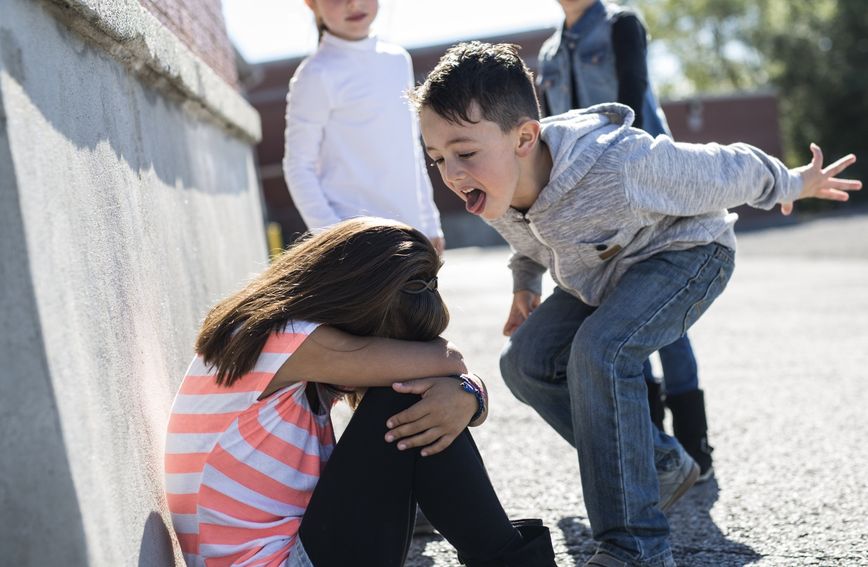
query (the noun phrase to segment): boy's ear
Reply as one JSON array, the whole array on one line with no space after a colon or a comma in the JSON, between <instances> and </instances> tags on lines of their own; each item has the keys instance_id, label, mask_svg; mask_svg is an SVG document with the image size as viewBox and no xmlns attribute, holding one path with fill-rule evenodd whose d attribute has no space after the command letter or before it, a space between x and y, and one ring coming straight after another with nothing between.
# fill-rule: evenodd
<instances>
[{"instance_id":1,"label":"boy's ear","mask_svg":"<svg viewBox=\"0 0 868 567\"><path fill-rule=\"evenodd\" d=\"M539 121L532 119L526 119L516 127L517 138L516 155L521 158L526 157L532 153L538 143L541 130L541 125Z\"/></svg>"}]
</instances>

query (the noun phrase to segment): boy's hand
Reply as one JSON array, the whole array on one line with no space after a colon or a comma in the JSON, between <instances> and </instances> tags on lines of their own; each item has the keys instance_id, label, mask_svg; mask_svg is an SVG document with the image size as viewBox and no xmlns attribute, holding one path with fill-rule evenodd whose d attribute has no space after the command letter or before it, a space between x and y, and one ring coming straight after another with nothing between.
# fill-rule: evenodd
<instances>
[{"instance_id":1,"label":"boy's hand","mask_svg":"<svg viewBox=\"0 0 868 567\"><path fill-rule=\"evenodd\" d=\"M539 305L541 300L541 296L530 291L526 290L521 290L514 293L513 300L509 315L503 329L503 335L509 336L522 324Z\"/></svg>"},{"instance_id":2,"label":"boy's hand","mask_svg":"<svg viewBox=\"0 0 868 567\"><path fill-rule=\"evenodd\" d=\"M799 173L803 181L803 189L798 198L799 199L814 197L822 199L838 201L846 201L850 198L847 192L861 189L862 185L861 181L835 178L835 176L857 161L855 155L849 154L823 169L823 156L821 148L812 142L810 146L812 157L811 163L792 170ZM785 215L789 215L793 209L793 202L781 203L781 212Z\"/></svg>"},{"instance_id":3,"label":"boy's hand","mask_svg":"<svg viewBox=\"0 0 868 567\"><path fill-rule=\"evenodd\" d=\"M386 423L388 430L385 437L386 442L398 441L398 450L405 450L415 447L425 447L420 451L423 457L435 454L447 448L452 442L468 425L478 406L476 398L461 389L459 380L449 377L437 377L406 381L393 384L393 389L400 393L418 394L422 396L422 400L405 410L389 418Z\"/></svg>"}]
</instances>

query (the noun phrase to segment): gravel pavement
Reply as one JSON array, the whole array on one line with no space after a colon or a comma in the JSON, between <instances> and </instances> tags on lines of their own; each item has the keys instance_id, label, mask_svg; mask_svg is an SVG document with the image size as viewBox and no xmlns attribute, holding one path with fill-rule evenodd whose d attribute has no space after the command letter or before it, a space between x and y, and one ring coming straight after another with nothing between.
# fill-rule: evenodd
<instances>
[{"instance_id":1,"label":"gravel pavement","mask_svg":"<svg viewBox=\"0 0 868 567\"><path fill-rule=\"evenodd\" d=\"M736 271L726 291L691 331L707 403L717 479L693 488L670 512L673 549L679 566L868 566L868 450L868 210L858 214L809 219L784 227L740 234ZM453 315L447 335L460 347L473 369L487 379L493 404L488 422L474 432L495 486L511 518L542 517L551 528L559 566L581 565L593 551L575 452L528 407L515 400L500 380L497 361L504 339L500 333L511 298L506 248L467 248L448 251L439 283ZM408 567L458 566L454 550L441 537L415 538Z\"/></svg>"}]
</instances>

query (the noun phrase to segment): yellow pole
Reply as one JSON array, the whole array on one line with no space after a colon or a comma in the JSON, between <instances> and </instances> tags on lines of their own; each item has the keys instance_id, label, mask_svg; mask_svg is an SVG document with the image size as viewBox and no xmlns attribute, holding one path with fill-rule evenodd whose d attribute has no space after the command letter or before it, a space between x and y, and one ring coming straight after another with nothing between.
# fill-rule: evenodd
<instances>
[{"instance_id":1,"label":"yellow pole","mask_svg":"<svg viewBox=\"0 0 868 567\"><path fill-rule=\"evenodd\" d=\"M275 222L269 222L267 225L267 239L269 251L269 256L272 260L283 251L284 243L283 245L282 229L280 224Z\"/></svg>"}]
</instances>

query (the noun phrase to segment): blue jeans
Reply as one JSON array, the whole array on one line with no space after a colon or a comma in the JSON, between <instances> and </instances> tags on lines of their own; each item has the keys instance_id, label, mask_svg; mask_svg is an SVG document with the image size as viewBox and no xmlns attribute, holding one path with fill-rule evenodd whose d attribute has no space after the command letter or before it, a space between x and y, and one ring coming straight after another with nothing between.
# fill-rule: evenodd
<instances>
[{"instance_id":1,"label":"blue jeans","mask_svg":"<svg viewBox=\"0 0 868 567\"><path fill-rule=\"evenodd\" d=\"M683 251L663 252L631 267L601 305L594 308L557 288L513 334L501 356L501 369L505 382L517 398L533 407L560 435L577 448L584 498L594 538L600 542L601 548L624 560L647 566L672 565L668 522L657 506L659 498L657 470L667 470L678 465L678 441L655 428L650 421L645 381L641 367L649 355L681 337L724 289L734 267L734 251L715 243Z\"/></svg>"},{"instance_id":2,"label":"blue jeans","mask_svg":"<svg viewBox=\"0 0 868 567\"><path fill-rule=\"evenodd\" d=\"M660 360L663 372L663 383L666 393L670 395L679 395L698 389L698 377L697 364L689 338L685 335L659 350ZM650 362L646 359L643 366L643 373L647 381L651 382L655 381Z\"/></svg>"}]
</instances>

